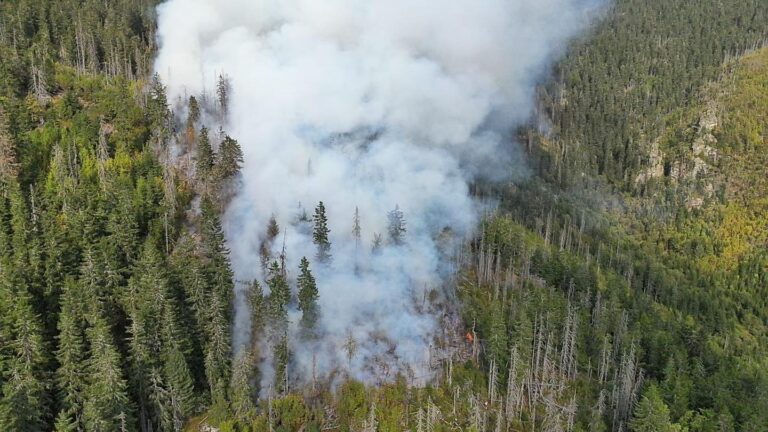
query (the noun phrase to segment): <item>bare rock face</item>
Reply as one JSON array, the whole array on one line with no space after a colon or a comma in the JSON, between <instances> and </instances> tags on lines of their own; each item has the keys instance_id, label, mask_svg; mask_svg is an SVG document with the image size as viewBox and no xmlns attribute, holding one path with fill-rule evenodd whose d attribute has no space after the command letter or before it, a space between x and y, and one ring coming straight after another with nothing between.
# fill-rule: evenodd
<instances>
[{"instance_id":1,"label":"bare rock face","mask_svg":"<svg viewBox=\"0 0 768 432\"><path fill-rule=\"evenodd\" d=\"M643 184L654 178L660 178L664 176L664 155L660 148L659 139L655 139L651 144L651 147L649 153L649 166L635 178L635 184Z\"/></svg>"},{"instance_id":2,"label":"bare rock face","mask_svg":"<svg viewBox=\"0 0 768 432\"><path fill-rule=\"evenodd\" d=\"M667 176L673 181L684 186L689 191L686 206L690 209L701 207L707 199L713 196L715 189L713 183L714 167L719 156L717 149L717 140L714 133L719 124L716 105L710 103L700 115L698 121L693 127L694 136L689 148L682 157L670 163L668 167L665 167L665 160L666 156L660 145L661 137L651 142L648 155L647 167L635 177L635 184L640 185L649 182L650 180Z\"/></svg>"},{"instance_id":3,"label":"bare rock face","mask_svg":"<svg viewBox=\"0 0 768 432\"><path fill-rule=\"evenodd\" d=\"M700 116L698 125L700 132L706 134L710 133L718 126L719 122L717 115L716 107L710 103L706 110Z\"/></svg>"}]
</instances>

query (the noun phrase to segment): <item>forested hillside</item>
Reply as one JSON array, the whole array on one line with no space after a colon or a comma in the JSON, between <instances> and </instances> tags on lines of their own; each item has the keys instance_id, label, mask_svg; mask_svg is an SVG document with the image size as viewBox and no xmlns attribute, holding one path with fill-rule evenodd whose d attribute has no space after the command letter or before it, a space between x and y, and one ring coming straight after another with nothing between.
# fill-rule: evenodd
<instances>
[{"instance_id":1,"label":"forested hillside","mask_svg":"<svg viewBox=\"0 0 768 432\"><path fill-rule=\"evenodd\" d=\"M342 378L339 384L280 389L260 400L256 364L248 355L234 359L231 343L234 282L220 220L221 212L233 192L242 158L237 141L205 121L226 116L227 82L222 78L215 98L184 100L184 114L171 112L162 83L151 72L155 35L154 1L13 0L0 2L0 431L172 431L177 430L264 431L755 431L768 430L768 144L768 3L761 1L616 0L595 27L573 44L539 92L538 110L531 124L518 130L535 175L516 184L476 184L477 197L498 203L459 254L455 291L463 324L460 347L436 366L436 378L425 387L414 387L405 375L375 387ZM308 260L302 261L294 300L280 256L263 255L270 295L250 298L255 332L267 320L286 320L285 304L296 301L310 335L317 291ZM318 246L318 262L330 251L325 210L320 202L314 218L304 215ZM274 334L277 386L291 364L284 340ZM394 239L406 232L400 213ZM281 229L274 220L269 232L276 238Z\"/></svg>"}]
</instances>

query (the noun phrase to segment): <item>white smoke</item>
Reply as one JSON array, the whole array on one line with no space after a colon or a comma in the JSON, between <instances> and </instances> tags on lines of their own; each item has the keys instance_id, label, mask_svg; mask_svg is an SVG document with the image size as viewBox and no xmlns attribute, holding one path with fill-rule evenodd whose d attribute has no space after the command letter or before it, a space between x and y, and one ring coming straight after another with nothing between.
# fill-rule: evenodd
<instances>
[{"instance_id":1,"label":"white smoke","mask_svg":"<svg viewBox=\"0 0 768 432\"><path fill-rule=\"evenodd\" d=\"M440 243L449 231L456 240L472 233L478 213L467 184L479 175L499 180L524 175L526 170L509 131L530 117L535 82L571 36L587 25L595 0L172 0L158 7L160 49L155 68L168 85L170 98L213 90L217 75L224 73L231 79L231 101L226 131L241 142L245 155L241 189L225 215L225 228L237 279L263 279L258 249L273 214L285 232L288 268L295 273L302 254L313 260L315 248L305 226L293 224L301 202L310 216L318 200L326 204L331 231L333 261L328 268L312 263L318 281L324 338L315 346L302 345L292 338L297 374L306 379L314 359L319 374L349 367L351 375L366 380L386 378L383 364L393 373L409 368L419 374L428 372L429 348L438 329L437 318L421 309L425 291L441 287L443 273ZM387 213L399 205L408 223L404 246L385 245L379 255L369 252L374 233L387 234ZM235 346L248 342L248 315L239 292L236 310ZM359 207L363 237L359 248L352 234L352 217ZM359 346L350 366L343 346L350 333ZM282 248L282 233L273 252L277 256Z\"/></svg>"}]
</instances>

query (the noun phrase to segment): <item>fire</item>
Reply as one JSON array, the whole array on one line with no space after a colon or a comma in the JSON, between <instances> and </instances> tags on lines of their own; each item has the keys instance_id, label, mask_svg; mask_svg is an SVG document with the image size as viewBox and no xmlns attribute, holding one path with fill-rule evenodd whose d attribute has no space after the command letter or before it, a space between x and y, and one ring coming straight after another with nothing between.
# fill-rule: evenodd
<instances>
[{"instance_id":1,"label":"fire","mask_svg":"<svg viewBox=\"0 0 768 432\"><path fill-rule=\"evenodd\" d=\"M469 343L473 343L474 339L474 337L471 331L468 331L465 336L466 341Z\"/></svg>"}]
</instances>

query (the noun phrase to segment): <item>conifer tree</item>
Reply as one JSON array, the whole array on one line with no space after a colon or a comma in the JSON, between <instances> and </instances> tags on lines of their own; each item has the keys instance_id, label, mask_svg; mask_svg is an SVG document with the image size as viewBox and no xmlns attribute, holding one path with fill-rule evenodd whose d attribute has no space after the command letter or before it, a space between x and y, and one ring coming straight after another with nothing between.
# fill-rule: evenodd
<instances>
[{"instance_id":1,"label":"conifer tree","mask_svg":"<svg viewBox=\"0 0 768 432\"><path fill-rule=\"evenodd\" d=\"M317 252L316 256L319 263L327 263L331 258L330 250L331 248L331 244L329 238L330 229L328 228L328 224L325 207L322 201L320 201L315 210L313 217L314 226L313 233L313 241L317 248Z\"/></svg>"},{"instance_id":2,"label":"conifer tree","mask_svg":"<svg viewBox=\"0 0 768 432\"><path fill-rule=\"evenodd\" d=\"M679 426L673 424L670 419L669 409L661 397L658 387L655 385L650 385L637 405L634 412L634 416L629 425L630 432L675 432L680 430Z\"/></svg>"},{"instance_id":3,"label":"conifer tree","mask_svg":"<svg viewBox=\"0 0 768 432\"><path fill-rule=\"evenodd\" d=\"M167 94L166 89L161 80L159 74L155 73L150 84L149 93L148 109L154 132L155 135L163 139L167 130L167 126L170 116L170 112L168 107Z\"/></svg>"},{"instance_id":4,"label":"conifer tree","mask_svg":"<svg viewBox=\"0 0 768 432\"><path fill-rule=\"evenodd\" d=\"M383 243L382 235L379 233L374 233L374 235L371 246L371 251L374 255L378 254L381 250Z\"/></svg>"},{"instance_id":5,"label":"conifer tree","mask_svg":"<svg viewBox=\"0 0 768 432\"><path fill-rule=\"evenodd\" d=\"M194 96L190 96L188 104L188 115L186 123L186 128L194 130L196 124L200 119L201 112L200 111L200 107L196 97Z\"/></svg>"},{"instance_id":6,"label":"conifer tree","mask_svg":"<svg viewBox=\"0 0 768 432\"><path fill-rule=\"evenodd\" d=\"M237 141L229 136L227 134L221 143L216 166L218 177L221 180L228 180L233 178L239 173L243 163L244 162L242 149Z\"/></svg>"},{"instance_id":7,"label":"conifer tree","mask_svg":"<svg viewBox=\"0 0 768 432\"><path fill-rule=\"evenodd\" d=\"M299 308L302 312L302 317L300 323L305 336L315 335L317 323L319 319L319 308L317 303L318 297L318 291L315 279L309 268L309 262L304 256L299 265L300 273L297 279L299 291L298 292Z\"/></svg>"},{"instance_id":8,"label":"conifer tree","mask_svg":"<svg viewBox=\"0 0 768 432\"><path fill-rule=\"evenodd\" d=\"M219 218L214 205L209 199L204 198L201 205L202 213L203 253L208 260L205 270L210 282L212 294L219 298L219 304L226 306L224 317L228 322L230 320L229 305L233 302L234 291L233 274L229 259L229 252Z\"/></svg>"},{"instance_id":9,"label":"conifer tree","mask_svg":"<svg viewBox=\"0 0 768 432\"><path fill-rule=\"evenodd\" d=\"M166 384L168 412L166 423L170 423L176 431L182 430L184 422L194 411L196 404L195 391L192 376L183 353L173 341L169 341L164 360L164 379Z\"/></svg>"},{"instance_id":10,"label":"conifer tree","mask_svg":"<svg viewBox=\"0 0 768 432\"><path fill-rule=\"evenodd\" d=\"M251 313L251 329L252 345L255 346L259 337L263 332L267 323L267 308L262 287L257 280L254 280L248 292L248 297Z\"/></svg>"},{"instance_id":11,"label":"conifer tree","mask_svg":"<svg viewBox=\"0 0 768 432\"><path fill-rule=\"evenodd\" d=\"M359 247L360 242L361 238L361 225L360 221L359 208L356 206L353 220L353 224L352 233L356 243L356 247Z\"/></svg>"},{"instance_id":12,"label":"conifer tree","mask_svg":"<svg viewBox=\"0 0 768 432\"><path fill-rule=\"evenodd\" d=\"M205 372L209 387L212 400L214 404L223 403L227 400L231 374L231 352L229 322L225 317L227 307L221 304L218 296L211 296L209 323L206 327L208 338L205 349Z\"/></svg>"},{"instance_id":13,"label":"conifer tree","mask_svg":"<svg viewBox=\"0 0 768 432\"><path fill-rule=\"evenodd\" d=\"M287 394L288 390L288 367L290 360L290 353L289 349L287 327L277 337L277 341L274 348L274 360L275 376L274 387L282 394Z\"/></svg>"},{"instance_id":14,"label":"conifer tree","mask_svg":"<svg viewBox=\"0 0 768 432\"><path fill-rule=\"evenodd\" d=\"M235 360L230 393L231 397L231 405L234 417L240 422L247 423L248 419L253 416L255 408L254 399L254 392L250 382L253 378L253 359L248 351L239 354Z\"/></svg>"},{"instance_id":15,"label":"conifer tree","mask_svg":"<svg viewBox=\"0 0 768 432\"><path fill-rule=\"evenodd\" d=\"M389 223L388 228L389 239L391 244L398 245L403 244L406 227L403 213L397 205L388 215L388 219Z\"/></svg>"},{"instance_id":16,"label":"conifer tree","mask_svg":"<svg viewBox=\"0 0 768 432\"><path fill-rule=\"evenodd\" d=\"M209 182L215 162L215 157L210 140L209 131L204 125L200 130L197 144L196 165L198 179L203 182Z\"/></svg>"},{"instance_id":17,"label":"conifer tree","mask_svg":"<svg viewBox=\"0 0 768 432\"><path fill-rule=\"evenodd\" d=\"M227 77L223 75L219 75L217 82L217 88L216 88L218 108L219 108L222 118L226 117L228 111L230 92L230 85L229 81Z\"/></svg>"},{"instance_id":18,"label":"conifer tree","mask_svg":"<svg viewBox=\"0 0 768 432\"><path fill-rule=\"evenodd\" d=\"M85 397L85 389L87 384L86 365L86 348L85 331L86 325L83 308L84 300L88 299L80 288L78 283L71 279L66 282L66 287L61 299L62 303L58 327L59 332L58 337L59 346L56 352L56 356L60 366L56 372L56 382L60 390L58 397L61 407L56 422L56 431L83 429L83 412Z\"/></svg>"},{"instance_id":19,"label":"conifer tree","mask_svg":"<svg viewBox=\"0 0 768 432\"><path fill-rule=\"evenodd\" d=\"M5 360L5 380L2 384L2 394L0 398L0 430L25 432L45 429L48 416L49 402L45 377L46 352L42 335L42 329L38 318L32 310L32 299L24 286L16 289L13 297L14 313L12 317L12 339L7 348L11 357Z\"/></svg>"},{"instance_id":20,"label":"conifer tree","mask_svg":"<svg viewBox=\"0 0 768 432\"><path fill-rule=\"evenodd\" d=\"M107 323L103 317L97 316L92 319L92 327L87 330L87 337L90 348L90 358L87 364L88 384L85 391L86 398L84 403L83 418L86 430L101 431L134 431L134 414L127 391L127 384L122 375L120 355L116 348Z\"/></svg>"},{"instance_id":21,"label":"conifer tree","mask_svg":"<svg viewBox=\"0 0 768 432\"><path fill-rule=\"evenodd\" d=\"M276 323L282 327L287 320L287 310L290 299L290 289L284 275L284 273L277 261L273 261L269 269L267 284L270 288L269 301L268 300L270 317Z\"/></svg>"}]
</instances>

